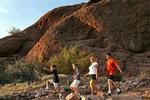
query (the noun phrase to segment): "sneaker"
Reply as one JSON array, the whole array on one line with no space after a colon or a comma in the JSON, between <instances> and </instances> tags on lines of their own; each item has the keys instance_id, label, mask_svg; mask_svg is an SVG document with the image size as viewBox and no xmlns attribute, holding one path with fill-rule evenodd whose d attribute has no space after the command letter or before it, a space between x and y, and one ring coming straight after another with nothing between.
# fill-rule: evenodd
<instances>
[{"instance_id":1,"label":"sneaker","mask_svg":"<svg viewBox=\"0 0 150 100\"><path fill-rule=\"evenodd\" d=\"M62 98L62 94L57 94L59 95L59 99L61 100Z\"/></svg>"},{"instance_id":2,"label":"sneaker","mask_svg":"<svg viewBox=\"0 0 150 100\"><path fill-rule=\"evenodd\" d=\"M45 89L48 90L49 88L47 85Z\"/></svg>"},{"instance_id":3,"label":"sneaker","mask_svg":"<svg viewBox=\"0 0 150 100\"><path fill-rule=\"evenodd\" d=\"M123 92L118 88L115 90L117 91L117 95L118 95Z\"/></svg>"},{"instance_id":4,"label":"sneaker","mask_svg":"<svg viewBox=\"0 0 150 100\"><path fill-rule=\"evenodd\" d=\"M111 92L109 92L108 91L107 96L111 96Z\"/></svg>"}]
</instances>

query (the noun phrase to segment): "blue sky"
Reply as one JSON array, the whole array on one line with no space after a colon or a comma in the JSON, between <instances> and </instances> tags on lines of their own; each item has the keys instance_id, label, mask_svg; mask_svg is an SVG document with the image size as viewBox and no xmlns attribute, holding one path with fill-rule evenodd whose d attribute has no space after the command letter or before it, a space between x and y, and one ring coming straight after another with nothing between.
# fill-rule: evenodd
<instances>
[{"instance_id":1,"label":"blue sky","mask_svg":"<svg viewBox=\"0 0 150 100\"><path fill-rule=\"evenodd\" d=\"M22 30L28 27L34 23L44 14L50 10L54 9L54 8L66 5L70 5L79 3L83 2L87 2L89 0L0 0L0 38L4 37L8 35L9 35L8 32L11 28L11 27L15 27L20 29Z\"/></svg>"}]
</instances>

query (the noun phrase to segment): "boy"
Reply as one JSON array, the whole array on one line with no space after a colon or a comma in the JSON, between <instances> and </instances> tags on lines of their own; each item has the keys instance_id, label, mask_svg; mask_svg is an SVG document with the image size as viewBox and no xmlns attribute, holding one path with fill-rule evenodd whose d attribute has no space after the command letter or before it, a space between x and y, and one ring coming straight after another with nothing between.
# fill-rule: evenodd
<instances>
[{"instance_id":1,"label":"boy","mask_svg":"<svg viewBox=\"0 0 150 100\"><path fill-rule=\"evenodd\" d=\"M59 90L59 79L57 70L57 66L56 65L52 65L51 68L51 70L53 74L53 82L54 88L58 94L59 96L60 99L62 95ZM48 85L50 82L50 80L48 80L46 85L46 89L50 88L48 86Z\"/></svg>"}]
</instances>

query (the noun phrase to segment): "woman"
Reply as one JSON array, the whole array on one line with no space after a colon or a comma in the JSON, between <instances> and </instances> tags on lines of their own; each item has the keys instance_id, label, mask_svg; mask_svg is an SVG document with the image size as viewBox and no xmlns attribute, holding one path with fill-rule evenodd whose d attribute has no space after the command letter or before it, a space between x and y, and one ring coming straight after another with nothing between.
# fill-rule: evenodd
<instances>
[{"instance_id":1,"label":"woman","mask_svg":"<svg viewBox=\"0 0 150 100\"><path fill-rule=\"evenodd\" d=\"M90 84L91 94L93 94L97 93L96 81L98 78L98 63L97 63L95 58L93 57L91 57L90 60L91 64L89 68L89 72L86 74L84 75L86 76L90 76L91 77Z\"/></svg>"}]
</instances>

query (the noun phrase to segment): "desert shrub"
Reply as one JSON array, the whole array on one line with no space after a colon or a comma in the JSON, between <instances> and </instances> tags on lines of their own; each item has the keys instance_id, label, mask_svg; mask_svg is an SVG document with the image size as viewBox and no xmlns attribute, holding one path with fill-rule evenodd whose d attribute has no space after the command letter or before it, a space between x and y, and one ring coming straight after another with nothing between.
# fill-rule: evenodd
<instances>
[{"instance_id":1,"label":"desert shrub","mask_svg":"<svg viewBox=\"0 0 150 100\"><path fill-rule=\"evenodd\" d=\"M1 64L0 65L0 73L1 73L5 70L6 66Z\"/></svg>"},{"instance_id":2,"label":"desert shrub","mask_svg":"<svg viewBox=\"0 0 150 100\"><path fill-rule=\"evenodd\" d=\"M136 2L136 0L127 0L128 7L129 5L130 7L134 5Z\"/></svg>"},{"instance_id":3,"label":"desert shrub","mask_svg":"<svg viewBox=\"0 0 150 100\"><path fill-rule=\"evenodd\" d=\"M42 71L42 66L39 64L35 62L18 62L20 63L16 62L18 63L12 64L7 65L5 69L0 75L0 83L2 84L16 82L20 82L31 81L38 80L41 75Z\"/></svg>"},{"instance_id":4,"label":"desert shrub","mask_svg":"<svg viewBox=\"0 0 150 100\"><path fill-rule=\"evenodd\" d=\"M145 72L141 72L138 76L138 78L137 76L138 80L142 81L146 79L148 76Z\"/></svg>"},{"instance_id":5,"label":"desert shrub","mask_svg":"<svg viewBox=\"0 0 150 100\"><path fill-rule=\"evenodd\" d=\"M115 80L118 81L118 82L123 81L123 77L119 71L117 69L116 73Z\"/></svg>"},{"instance_id":6,"label":"desert shrub","mask_svg":"<svg viewBox=\"0 0 150 100\"><path fill-rule=\"evenodd\" d=\"M8 31L9 34L14 35L22 32L21 31L19 28L13 27Z\"/></svg>"},{"instance_id":7,"label":"desert shrub","mask_svg":"<svg viewBox=\"0 0 150 100\"><path fill-rule=\"evenodd\" d=\"M50 56L49 63L50 65L55 64L58 66L58 72L61 73L68 74L72 73L72 65L73 63L77 63L79 66L80 71L83 72L87 69L89 68L87 67L89 64L89 59L92 54L87 54L83 51L79 51L76 47L74 47L70 49L67 49L66 47L62 49L61 53L55 56L51 57Z\"/></svg>"}]
</instances>

